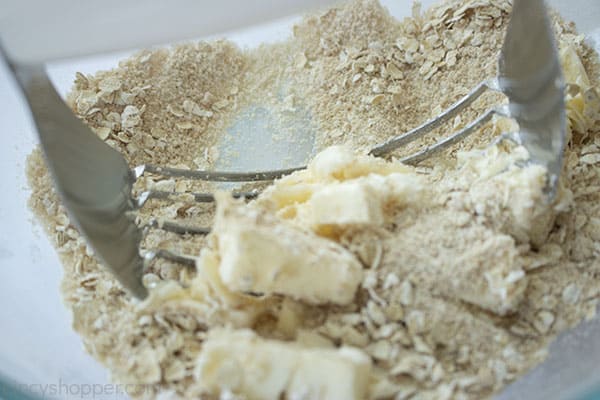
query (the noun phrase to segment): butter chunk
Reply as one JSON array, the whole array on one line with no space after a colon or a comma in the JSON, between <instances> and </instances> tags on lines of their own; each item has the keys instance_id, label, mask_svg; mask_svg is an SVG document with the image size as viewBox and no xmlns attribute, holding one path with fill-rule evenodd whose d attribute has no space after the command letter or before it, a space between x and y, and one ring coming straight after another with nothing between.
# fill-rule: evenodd
<instances>
[{"instance_id":1,"label":"butter chunk","mask_svg":"<svg viewBox=\"0 0 600 400\"><path fill-rule=\"evenodd\" d=\"M562 44L560 56L564 77L567 84L567 90L565 98L565 104L567 113L569 130L580 135L587 135L588 130L593 126L600 116L600 97L594 87L578 54L576 49L572 43Z\"/></svg>"},{"instance_id":2,"label":"butter chunk","mask_svg":"<svg viewBox=\"0 0 600 400\"><path fill-rule=\"evenodd\" d=\"M575 84L586 90L587 89L593 86L592 85L586 70L573 44L569 43L563 45L560 51L559 56L565 79L568 83Z\"/></svg>"},{"instance_id":3,"label":"butter chunk","mask_svg":"<svg viewBox=\"0 0 600 400\"><path fill-rule=\"evenodd\" d=\"M395 207L413 204L423 204L425 188L422 179L412 168L397 162L392 162L366 155L354 154L349 148L342 146L332 146L322 151L311 161L306 169L278 180L263 192L257 201L262 207L271 211L281 218L291 221L297 226L315 231L320 235L327 236L332 233L330 228L342 229L360 226L380 226L384 224L387 212Z\"/></svg>"},{"instance_id":4,"label":"butter chunk","mask_svg":"<svg viewBox=\"0 0 600 400\"><path fill-rule=\"evenodd\" d=\"M342 400L362 399L366 398L371 370L371 360L358 349L350 348L333 349L321 348L306 348L297 344L264 339L249 330L212 330L204 344L196 365L195 374L203 392L215 395L225 392L242 395L249 400L277 400L284 396L288 399Z\"/></svg>"},{"instance_id":5,"label":"butter chunk","mask_svg":"<svg viewBox=\"0 0 600 400\"><path fill-rule=\"evenodd\" d=\"M219 274L222 281L228 289L237 292L268 294L278 294L315 304L331 303L340 304L347 304L352 301L363 276L362 266L354 255L337 243L319 237L312 233L289 226L275 217L259 209L235 201L225 194L218 195L217 212L214 227L220 259Z\"/></svg>"},{"instance_id":6,"label":"butter chunk","mask_svg":"<svg viewBox=\"0 0 600 400\"><path fill-rule=\"evenodd\" d=\"M349 180L364 176L371 174L388 175L394 173L406 173L412 171L411 168L398 162L389 162L383 159L365 155L356 154L349 148L345 146L331 146L316 155L309 165L306 171L299 172L306 177L307 181L324 182Z\"/></svg>"},{"instance_id":7,"label":"butter chunk","mask_svg":"<svg viewBox=\"0 0 600 400\"><path fill-rule=\"evenodd\" d=\"M418 203L422 204L426 199L423 193L423 186L419 178L413 173L393 173L386 176L371 174L367 176L338 183L330 183L316 190L306 203L297 205L297 216L306 219L310 228L319 228L325 226L382 226L385 221L385 211L388 206L405 206Z\"/></svg>"},{"instance_id":8,"label":"butter chunk","mask_svg":"<svg viewBox=\"0 0 600 400\"><path fill-rule=\"evenodd\" d=\"M370 187L363 182L352 181L335 185L327 186L315 193L309 201L309 206L311 210L311 223L316 226L329 225L381 225L384 221L380 195Z\"/></svg>"}]
</instances>

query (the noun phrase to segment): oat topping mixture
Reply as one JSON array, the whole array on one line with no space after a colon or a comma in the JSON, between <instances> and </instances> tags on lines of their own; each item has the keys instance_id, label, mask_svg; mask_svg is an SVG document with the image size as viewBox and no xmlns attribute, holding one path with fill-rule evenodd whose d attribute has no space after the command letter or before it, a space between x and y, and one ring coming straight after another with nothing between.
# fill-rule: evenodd
<instances>
[{"instance_id":1,"label":"oat topping mixture","mask_svg":"<svg viewBox=\"0 0 600 400\"><path fill-rule=\"evenodd\" d=\"M97 261L68 218L54 191L39 150L30 155L28 170L33 193L30 203L57 247L64 264L63 295L88 352L108 368L116 382L149 385L133 397L232 399L478 399L490 397L543 360L550 342L559 333L594 315L600 295L600 112L597 57L570 25L553 16L567 88L568 138L563 175L556 200L548 205L543 194L546 176L545 168L527 163L527 150L513 143L493 140L514 128L509 120L497 119L447 153L414 167L365 155L370 147L424 122L466 94L476 83L496 75L497 59L511 8L509 0L447 0L423 13L416 4L412 17L397 22L374 0L359 0L302 20L288 41L243 51L227 41L185 44L169 49L140 52L114 69L90 76L78 75L68 100L75 113L108 144L121 152L132 166L149 163L182 168L209 169L226 162L217 145L237 116L264 109L276 118L275 126L287 126L310 115L316 152L307 169L267 185L257 201L241 202L210 184L148 176L138 183L137 191L152 188L174 192L217 191L217 206L195 204L182 195L169 203L153 200L139 213L140 224L153 218L214 227L211 235L184 237L152 229L144 240L144 249L164 248L199 257L195 269L157 259L143 278L151 293L144 302L135 302ZM450 123L394 155L409 153L465 126L490 106L507 101L499 94L487 94ZM282 130L279 140L308 141L313 139Z\"/></svg>"}]
</instances>

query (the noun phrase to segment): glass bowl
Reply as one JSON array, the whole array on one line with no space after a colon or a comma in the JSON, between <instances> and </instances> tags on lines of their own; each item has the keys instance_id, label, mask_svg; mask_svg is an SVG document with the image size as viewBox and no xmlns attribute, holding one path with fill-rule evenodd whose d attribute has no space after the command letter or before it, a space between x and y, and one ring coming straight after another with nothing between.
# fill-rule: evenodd
<instances>
[{"instance_id":1,"label":"glass bowl","mask_svg":"<svg viewBox=\"0 0 600 400\"><path fill-rule=\"evenodd\" d=\"M34 223L27 204L29 194L24 171L27 156L35 146L36 138L27 108L4 62L0 59L0 130L3 140L0 150L0 305L0 398L126 398L122 387L110 384L107 371L84 351L80 338L72 331L69 312L62 304L59 289L62 268L55 252L39 226ZM500 399L553 399L600 398L600 317L560 336L552 346L547 361L513 384L497 397ZM551 0L550 5L556 8L566 19L574 21L590 43L600 49L600 0ZM56 86L63 95L70 89L76 71L91 73L113 67L128 53L119 53L58 62L48 65L49 72ZM222 35L244 47L281 39L288 36L297 17L290 17L267 24ZM381 0L393 15L400 18L410 14L410 2ZM422 1L424 8L432 4L433 0Z\"/></svg>"}]
</instances>

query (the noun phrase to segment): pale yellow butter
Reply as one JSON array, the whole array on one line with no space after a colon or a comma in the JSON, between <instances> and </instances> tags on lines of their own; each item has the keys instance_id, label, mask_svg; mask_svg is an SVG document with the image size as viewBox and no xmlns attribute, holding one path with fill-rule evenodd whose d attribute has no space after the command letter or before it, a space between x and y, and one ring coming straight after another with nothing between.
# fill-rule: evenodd
<instances>
[{"instance_id":1,"label":"pale yellow butter","mask_svg":"<svg viewBox=\"0 0 600 400\"><path fill-rule=\"evenodd\" d=\"M347 347L338 349L314 348L306 348L294 343L262 339L250 330L213 330L204 344L195 369L195 375L204 392L215 394L227 392L243 395L247 400L277 400L284 396L288 399L359 400L366 398L371 371L371 359L357 349Z\"/></svg>"},{"instance_id":2,"label":"pale yellow butter","mask_svg":"<svg viewBox=\"0 0 600 400\"><path fill-rule=\"evenodd\" d=\"M386 209L423 201L423 187L422 180L412 168L397 162L391 162L370 156L356 154L345 146L333 146L320 152L306 169L277 181L262 194L258 201L260 205L299 226L327 236L328 228L337 228L341 229L370 226L381 226L386 220Z\"/></svg>"},{"instance_id":3,"label":"pale yellow butter","mask_svg":"<svg viewBox=\"0 0 600 400\"><path fill-rule=\"evenodd\" d=\"M217 241L220 260L219 275L225 286L231 291L264 294L279 294L316 304L329 303L346 304L351 302L363 277L363 267L353 254L337 243L317 236L312 233L286 225L275 217L262 211L234 201L226 195L220 195L218 199L218 205L214 231Z\"/></svg>"},{"instance_id":4,"label":"pale yellow butter","mask_svg":"<svg viewBox=\"0 0 600 400\"><path fill-rule=\"evenodd\" d=\"M380 194L364 182L359 182L353 181L324 187L313 195L307 204L310 209L310 223L315 227L330 225L381 225L384 221Z\"/></svg>"}]
</instances>

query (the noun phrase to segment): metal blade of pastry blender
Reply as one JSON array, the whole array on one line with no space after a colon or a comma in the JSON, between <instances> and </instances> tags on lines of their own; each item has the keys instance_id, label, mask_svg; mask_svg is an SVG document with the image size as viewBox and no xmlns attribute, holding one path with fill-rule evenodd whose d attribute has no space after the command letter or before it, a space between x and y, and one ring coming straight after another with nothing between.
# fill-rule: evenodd
<instances>
[{"instance_id":1,"label":"metal blade of pastry blender","mask_svg":"<svg viewBox=\"0 0 600 400\"><path fill-rule=\"evenodd\" d=\"M103 142L95 135L68 108L55 90L42 65L34 67L21 67L13 69L30 105L46 157L46 161L55 182L56 187L73 221L92 246L99 257L125 287L138 298L144 298L147 293L146 288L142 285L143 261L138 252L140 240L140 232L128 219L126 212L134 209L130 194L133 179L130 169L121 155Z\"/></svg>"},{"instance_id":2,"label":"metal blade of pastry blender","mask_svg":"<svg viewBox=\"0 0 600 400\"><path fill-rule=\"evenodd\" d=\"M555 195L557 182L562 168L562 154L565 143L566 119L564 100L564 83L553 33L543 0L514 0L512 13L499 61L499 84L502 90L508 97L511 116L515 118L519 125L521 142L530 153L531 160L548 168L548 193L551 198Z\"/></svg>"}]
</instances>

